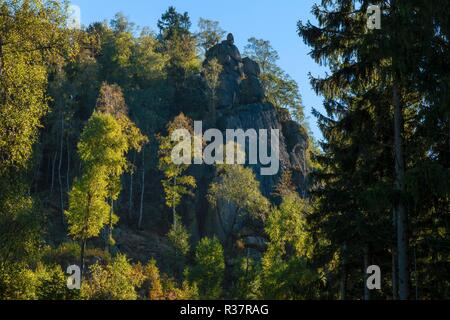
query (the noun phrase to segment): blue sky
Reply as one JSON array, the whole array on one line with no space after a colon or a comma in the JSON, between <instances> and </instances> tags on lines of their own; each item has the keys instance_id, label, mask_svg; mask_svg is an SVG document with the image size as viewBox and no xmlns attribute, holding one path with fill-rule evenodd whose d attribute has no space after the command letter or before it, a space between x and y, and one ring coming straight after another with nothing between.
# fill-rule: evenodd
<instances>
[{"instance_id":1,"label":"blue sky","mask_svg":"<svg viewBox=\"0 0 450 320\"><path fill-rule=\"evenodd\" d=\"M306 46L298 35L296 25L299 20L305 22L309 20L314 21L311 11L311 6L319 0L190 0L73 0L72 3L80 7L82 24L87 25L95 21L109 20L118 12L123 12L132 22L141 27L147 26L156 31L156 24L162 13L171 5L176 7L179 12L187 11L190 15L194 32L200 17L219 21L223 29L234 34L237 47L242 51L248 39L252 36L270 41L280 56L279 65L294 79L298 82L309 123L312 131L316 139L321 139L322 135L316 124L316 120L311 114L312 107L322 111L322 99L312 90L309 82L308 73L316 76L324 74L324 69L316 64L308 55L310 48Z\"/></svg>"}]
</instances>

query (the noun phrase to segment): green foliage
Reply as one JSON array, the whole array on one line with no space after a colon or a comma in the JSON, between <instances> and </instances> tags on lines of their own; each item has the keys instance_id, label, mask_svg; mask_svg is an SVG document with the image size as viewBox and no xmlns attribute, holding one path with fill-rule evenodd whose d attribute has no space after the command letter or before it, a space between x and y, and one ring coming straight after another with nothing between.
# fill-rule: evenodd
<instances>
[{"instance_id":1,"label":"green foliage","mask_svg":"<svg viewBox=\"0 0 450 320\"><path fill-rule=\"evenodd\" d=\"M306 123L305 122L303 110L298 84L277 65L279 58L277 51L273 49L269 41L258 39L253 37L248 40L248 44L245 48L244 54L258 63L261 69L261 80L265 93L267 101L278 108L286 108L291 112L295 120L302 124Z\"/></svg>"},{"instance_id":2,"label":"green foliage","mask_svg":"<svg viewBox=\"0 0 450 320\"><path fill-rule=\"evenodd\" d=\"M144 272L145 277L148 282L148 293L147 295L149 300L165 300L165 295L163 285L162 283L159 269L158 269L156 260L152 259L145 267Z\"/></svg>"},{"instance_id":3,"label":"green foliage","mask_svg":"<svg viewBox=\"0 0 450 320\"><path fill-rule=\"evenodd\" d=\"M0 35L0 174L10 167L23 168L27 163L31 155L33 143L36 141L38 130L41 126L41 119L48 110L46 91L47 87L47 65L61 62L61 56L71 56L68 33L63 28L66 19L64 6L58 1L29 1L7 0L0 3L0 23L1 27Z\"/></svg>"},{"instance_id":4,"label":"green foliage","mask_svg":"<svg viewBox=\"0 0 450 320\"><path fill-rule=\"evenodd\" d=\"M0 300L34 300L37 298L35 290L36 282L33 272L23 263L8 263L3 260L0 264Z\"/></svg>"},{"instance_id":5,"label":"green foliage","mask_svg":"<svg viewBox=\"0 0 450 320\"><path fill-rule=\"evenodd\" d=\"M38 284L36 289L36 293L37 299L42 300L72 300L77 298L78 291L70 290L67 287L67 277L59 265L47 266L39 265L35 273L36 275Z\"/></svg>"},{"instance_id":6,"label":"green foliage","mask_svg":"<svg viewBox=\"0 0 450 320\"><path fill-rule=\"evenodd\" d=\"M219 25L219 22L206 19L200 18L198 22L198 31L197 36L198 42L201 47L205 53L212 47L220 42L226 33Z\"/></svg>"},{"instance_id":7,"label":"green foliage","mask_svg":"<svg viewBox=\"0 0 450 320\"><path fill-rule=\"evenodd\" d=\"M65 212L69 227L69 234L75 239L83 240L98 236L101 230L108 221L110 208L106 201L108 196L107 187L107 181L104 173L91 171L87 173L80 179L76 180L72 189L69 195L69 209Z\"/></svg>"},{"instance_id":8,"label":"green foliage","mask_svg":"<svg viewBox=\"0 0 450 320\"><path fill-rule=\"evenodd\" d=\"M207 64L203 66L203 71L202 73L206 83L208 89L208 93L210 100L210 111L212 114L213 120L215 123L216 114L217 92L220 86L220 75L223 69L223 67L215 57L214 59L210 60Z\"/></svg>"},{"instance_id":9,"label":"green foliage","mask_svg":"<svg viewBox=\"0 0 450 320\"><path fill-rule=\"evenodd\" d=\"M188 231L183 225L180 220L181 220L179 216L176 216L176 221L172 226L167 236L169 240L173 246L176 252L183 256L187 255L190 249L190 244L189 240L190 236Z\"/></svg>"},{"instance_id":10,"label":"green foliage","mask_svg":"<svg viewBox=\"0 0 450 320\"><path fill-rule=\"evenodd\" d=\"M150 300L193 300L198 299L198 290L196 284L190 284L187 280L183 281L180 288L173 279L167 277L167 275L161 275L155 260L153 259L144 267L144 273L146 280L146 287L145 285L146 297Z\"/></svg>"},{"instance_id":11,"label":"green foliage","mask_svg":"<svg viewBox=\"0 0 450 320\"><path fill-rule=\"evenodd\" d=\"M261 284L261 292L263 298L270 299L314 299L320 284L318 275L311 265L311 249L313 245L312 240L306 228L305 215L311 210L306 202L299 198L297 194L292 193L284 197L283 202L279 208L274 210L268 219L266 226L266 232L269 238L268 249L264 255L262 263Z\"/></svg>"},{"instance_id":12,"label":"green foliage","mask_svg":"<svg viewBox=\"0 0 450 320\"><path fill-rule=\"evenodd\" d=\"M261 194L260 185L252 169L237 165L220 165L218 169L219 180L211 184L208 193L208 199L211 205L215 208L219 208L222 200L235 206L238 215L243 215L248 214L254 218L264 220L266 217L270 207L268 200Z\"/></svg>"},{"instance_id":13,"label":"green foliage","mask_svg":"<svg viewBox=\"0 0 450 320\"><path fill-rule=\"evenodd\" d=\"M275 201L271 204L262 194L253 170L238 166L219 165L215 173L172 164L171 154L175 144L170 135L177 129L186 129L192 134L192 120L182 114L170 122L180 111L194 119L215 118L216 93L220 86L221 65L214 61L201 66L201 54L219 42L225 33L216 21L200 19L197 34L192 34L190 16L170 7L158 22L159 35L144 27L141 32L122 14L117 14L110 23L95 23L80 31L65 29L66 1L5 0L0 5L0 299L147 299L156 300L237 298L242 299L359 299L363 296L364 263L381 265L383 289L372 296L396 300L398 279L392 269L403 253L402 272L411 271L406 277L418 299L449 298L450 282L441 275L450 274L449 228L450 154L449 1L368 1L326 0L312 7L317 23L298 23L299 34L312 49L311 57L330 71L322 78L311 77L313 89L325 98L323 115L315 111L324 138L319 147L311 142L307 153L313 148L314 158L304 157L314 174L307 177L311 191L293 183L298 177L286 170L274 191ZM280 57L268 41L251 38L244 54L259 63L268 102L274 104L283 125L294 119L304 125L304 116L298 85L277 64ZM111 236L113 225L119 221L114 212L129 205L129 219L121 219L121 232L134 238L122 245L125 251L140 241L132 258L146 262L151 256L161 258L162 273L154 259L145 266L131 263L123 254L113 257L94 241L86 249L86 240L97 237L107 224ZM139 192L144 205L158 216L165 206L172 209L173 223L166 239L159 241L166 223L149 219L149 224L134 234L133 209ZM209 220L199 210L207 209L200 196L206 196L220 229L217 233L224 246L215 238L201 240L191 256L189 229L180 222L191 223L195 213L201 235L209 231ZM64 268L83 255L98 262L85 272L82 292L67 290ZM382 6L382 31L366 29L366 8L370 3ZM398 204L403 204L408 216L405 248L397 247ZM150 143L142 160L129 163L128 152L139 152L149 140L141 133L161 138ZM195 210L188 199L198 185L193 172L200 175ZM55 209L66 210L67 226L55 219ZM66 227L71 237L82 243L66 242ZM403 151L405 159L393 158ZM298 198L299 188L307 199ZM299 133L308 136L306 127ZM289 130L284 135L290 144ZM158 248L151 247L156 237Z\"/></svg>"},{"instance_id":14,"label":"green foliage","mask_svg":"<svg viewBox=\"0 0 450 320\"><path fill-rule=\"evenodd\" d=\"M5 263L0 263L0 300L72 300L77 298L77 293L67 289L67 278L63 271L59 265L48 265L38 264L34 271L22 263L15 263L11 264Z\"/></svg>"},{"instance_id":15,"label":"green foliage","mask_svg":"<svg viewBox=\"0 0 450 320\"><path fill-rule=\"evenodd\" d=\"M66 213L69 225L69 233L75 239L85 240L99 235L100 231L109 220L110 227L117 222L117 217L110 214L110 207L106 201L109 196L116 201L120 192L120 177L127 168L127 161L125 155L131 147L138 148L146 140L127 118L122 96L116 87L103 86L98 105L99 110L107 113L94 112L83 131L78 147L80 158L83 164L84 175L76 181L69 196L69 209Z\"/></svg>"},{"instance_id":16,"label":"green foliage","mask_svg":"<svg viewBox=\"0 0 450 320\"><path fill-rule=\"evenodd\" d=\"M141 286L144 280L144 276L141 269L130 264L125 255L120 254L113 258L111 264L103 265L97 263L90 267L90 280L84 282L81 291L82 297L86 299L99 300L136 300L138 297L136 289Z\"/></svg>"},{"instance_id":17,"label":"green foliage","mask_svg":"<svg viewBox=\"0 0 450 320\"><path fill-rule=\"evenodd\" d=\"M199 289L201 299L220 299L222 295L222 284L224 276L225 267L223 247L217 238L203 238L198 244L195 251L195 263L193 267L189 269L189 277L190 281L196 283Z\"/></svg>"},{"instance_id":18,"label":"green foliage","mask_svg":"<svg viewBox=\"0 0 450 320\"><path fill-rule=\"evenodd\" d=\"M159 137L160 144L158 153L159 157L159 170L161 170L164 176L162 183L165 195L166 203L167 207L172 208L174 223L176 218L175 215L176 209L185 195L192 195L191 188L196 188L196 182L194 176L184 175L189 166L184 164L178 165L173 162L172 155L173 150L177 142L172 140L172 134L177 130L187 130L193 133L192 120L181 114L167 126L168 136L163 137Z\"/></svg>"},{"instance_id":19,"label":"green foliage","mask_svg":"<svg viewBox=\"0 0 450 320\"><path fill-rule=\"evenodd\" d=\"M177 36L180 36L189 34L189 30L191 26L190 18L187 12L181 14L176 11L175 7L170 6L166 12L162 16L158 21L157 25L160 31L161 36L165 39L170 39Z\"/></svg>"}]
</instances>

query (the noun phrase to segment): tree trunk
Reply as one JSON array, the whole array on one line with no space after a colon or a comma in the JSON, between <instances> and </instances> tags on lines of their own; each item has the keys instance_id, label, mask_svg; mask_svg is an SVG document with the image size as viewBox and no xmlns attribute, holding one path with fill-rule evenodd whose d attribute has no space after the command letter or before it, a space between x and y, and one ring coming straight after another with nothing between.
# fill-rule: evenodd
<instances>
[{"instance_id":1,"label":"tree trunk","mask_svg":"<svg viewBox=\"0 0 450 320\"><path fill-rule=\"evenodd\" d=\"M55 169L58 153L59 152L55 152L54 158L52 164L52 168L51 183L50 194L53 194L54 187L54 183Z\"/></svg>"},{"instance_id":2,"label":"tree trunk","mask_svg":"<svg viewBox=\"0 0 450 320\"><path fill-rule=\"evenodd\" d=\"M394 239L394 243L392 247L392 294L393 300L398 300L398 285L397 266L397 260L396 247L395 243L397 242L396 232L397 224L395 210L393 213L393 219Z\"/></svg>"},{"instance_id":3,"label":"tree trunk","mask_svg":"<svg viewBox=\"0 0 450 320\"><path fill-rule=\"evenodd\" d=\"M141 189L140 208L139 214L138 229L140 229L142 228L143 216L144 204L145 184L145 147L143 147L142 152L142 179L141 183L142 183Z\"/></svg>"},{"instance_id":4,"label":"tree trunk","mask_svg":"<svg viewBox=\"0 0 450 320\"><path fill-rule=\"evenodd\" d=\"M4 61L3 57L4 59L3 50L3 40L4 39L0 38L0 81L3 75L3 70L4 64L3 59Z\"/></svg>"},{"instance_id":5,"label":"tree trunk","mask_svg":"<svg viewBox=\"0 0 450 320\"><path fill-rule=\"evenodd\" d=\"M346 245L344 244L342 248L342 253L341 270L340 289L340 295L339 293L340 299L341 300L346 300L346 295L347 279L346 260Z\"/></svg>"},{"instance_id":6,"label":"tree trunk","mask_svg":"<svg viewBox=\"0 0 450 320\"><path fill-rule=\"evenodd\" d=\"M71 192L70 191L70 151L69 144L69 140L67 137L66 141L67 153L67 162L66 179L66 183L67 193Z\"/></svg>"},{"instance_id":7,"label":"tree trunk","mask_svg":"<svg viewBox=\"0 0 450 320\"><path fill-rule=\"evenodd\" d=\"M62 181L61 171L62 167L63 153L64 132L64 121L63 114L61 111L61 124L60 145L60 153L58 169L58 177L60 193L60 203L61 217L61 221L63 225L65 224L64 211L64 195Z\"/></svg>"},{"instance_id":8,"label":"tree trunk","mask_svg":"<svg viewBox=\"0 0 450 320\"><path fill-rule=\"evenodd\" d=\"M40 175L41 165L45 158L43 155L41 160L40 158L38 161L38 166L34 174L34 177L32 182L30 186L31 189L31 185L35 185L33 187L36 193L38 191L38 187L39 179Z\"/></svg>"},{"instance_id":9,"label":"tree trunk","mask_svg":"<svg viewBox=\"0 0 450 320\"><path fill-rule=\"evenodd\" d=\"M177 224L176 214L175 197L175 190L177 182L177 180L175 176L174 179L173 183L174 191L172 207L173 221L174 230L176 228Z\"/></svg>"},{"instance_id":10,"label":"tree trunk","mask_svg":"<svg viewBox=\"0 0 450 320\"><path fill-rule=\"evenodd\" d=\"M80 281L81 283L83 279L84 267L85 254L86 244L86 239L83 239L81 242L80 259Z\"/></svg>"},{"instance_id":11,"label":"tree trunk","mask_svg":"<svg viewBox=\"0 0 450 320\"><path fill-rule=\"evenodd\" d=\"M133 186L134 170L136 163L136 153L135 151L133 158L133 170L130 175L129 197L129 206L128 211L130 221L132 221L133 215Z\"/></svg>"},{"instance_id":12,"label":"tree trunk","mask_svg":"<svg viewBox=\"0 0 450 320\"><path fill-rule=\"evenodd\" d=\"M106 242L106 246L107 250L110 254L112 253L111 248L111 240L113 236L113 221L114 205L114 201L112 195L110 197L110 210L109 215L108 232Z\"/></svg>"},{"instance_id":13,"label":"tree trunk","mask_svg":"<svg viewBox=\"0 0 450 320\"><path fill-rule=\"evenodd\" d=\"M399 298L406 301L409 297L409 281L408 258L408 253L407 214L403 198L405 187L405 167L403 151L403 140L402 136L403 128L403 113L399 93L398 83L394 83L393 90L394 118L394 141L395 163L395 188L397 195L394 206L394 210L397 218L397 243L398 265L399 270L398 274L399 284Z\"/></svg>"}]
</instances>

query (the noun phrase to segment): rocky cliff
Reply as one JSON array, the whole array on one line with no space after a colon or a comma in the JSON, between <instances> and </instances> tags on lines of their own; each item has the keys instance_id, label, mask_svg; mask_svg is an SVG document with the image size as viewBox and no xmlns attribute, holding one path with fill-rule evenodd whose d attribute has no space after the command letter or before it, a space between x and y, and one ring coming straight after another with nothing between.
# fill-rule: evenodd
<instances>
[{"instance_id":1,"label":"rocky cliff","mask_svg":"<svg viewBox=\"0 0 450 320\"><path fill-rule=\"evenodd\" d=\"M278 174L271 176L264 176L260 174L261 165L251 165L261 185L261 192L268 198L273 200L272 194L276 185L285 171L292 172L294 183L298 188L299 194L304 194L306 189L306 178L309 172L307 161L308 138L305 130L299 124L292 120L288 112L284 110L278 110L272 105L265 102L264 90L259 77L261 72L258 63L248 58L242 59L238 49L234 44L233 36L229 34L226 40L210 49L206 54L205 64L215 58L223 67L220 77L220 86L218 92L218 104L217 117L213 126L224 133L228 129L253 129L257 131L261 129L278 129L280 133L279 149L280 167ZM209 208L205 198L207 187L214 177L214 173L203 166L198 177L200 187L197 207L202 209L197 211L197 220L201 236L206 235L215 235L223 238L218 220L217 213ZM255 234L245 234L244 241L248 248L261 249L265 246L262 231ZM224 206L219 209L227 221L227 211L230 215L235 209Z\"/></svg>"}]
</instances>

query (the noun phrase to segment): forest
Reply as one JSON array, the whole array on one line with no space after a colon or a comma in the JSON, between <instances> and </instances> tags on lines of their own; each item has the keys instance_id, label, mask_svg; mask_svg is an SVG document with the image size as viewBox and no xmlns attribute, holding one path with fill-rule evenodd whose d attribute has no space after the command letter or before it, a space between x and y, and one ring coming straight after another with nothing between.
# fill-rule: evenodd
<instances>
[{"instance_id":1,"label":"forest","mask_svg":"<svg viewBox=\"0 0 450 320\"><path fill-rule=\"evenodd\" d=\"M449 0L324 0L310 8L317 21L300 21L292 28L309 48L313 61L329 70L323 77L310 76L312 89L325 100L322 108L316 107L313 120L305 116L300 87L279 64L279 54L269 40L251 37L240 56L232 35L221 28L220 22L202 18L196 24L187 13L170 6L157 21L157 30L137 26L120 12L112 20L94 23L79 29L68 27L68 2L56 0L0 0L0 300L427 300L450 299L450 14ZM280 129L281 169L277 176L263 177L258 166L222 164L180 165L172 163L173 133L180 129L194 133L194 121L202 121L206 129ZM367 8L378 4L382 13L381 30L368 29ZM381 269L380 289L369 290L367 268L375 265ZM71 265L80 267L80 288L69 287L67 270ZM309 121L317 121L324 139L315 140L309 128Z\"/></svg>"}]
</instances>

